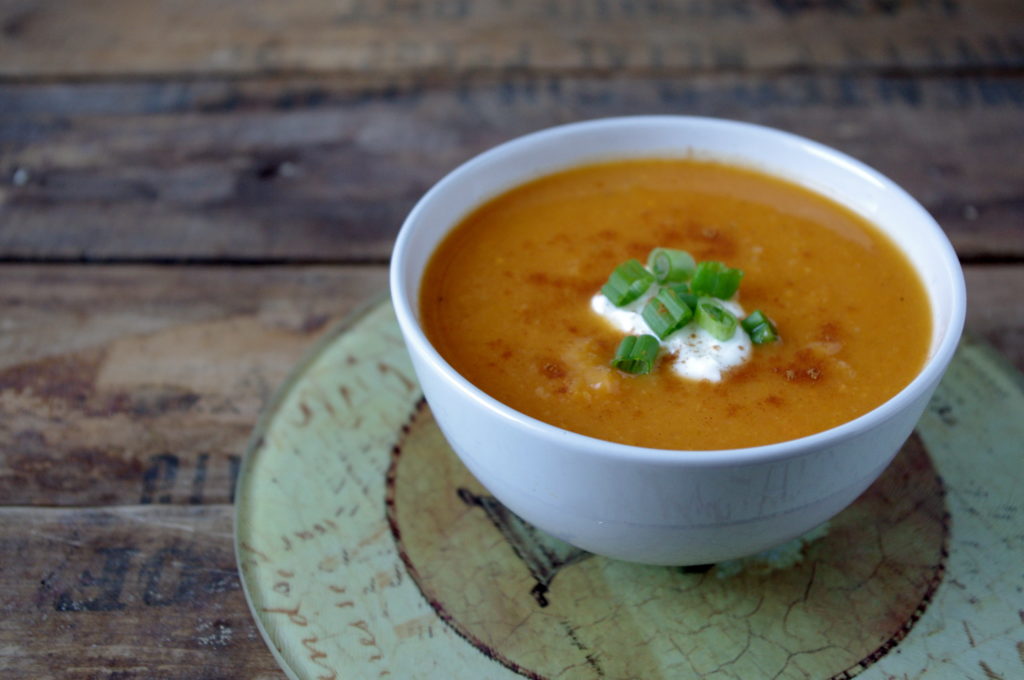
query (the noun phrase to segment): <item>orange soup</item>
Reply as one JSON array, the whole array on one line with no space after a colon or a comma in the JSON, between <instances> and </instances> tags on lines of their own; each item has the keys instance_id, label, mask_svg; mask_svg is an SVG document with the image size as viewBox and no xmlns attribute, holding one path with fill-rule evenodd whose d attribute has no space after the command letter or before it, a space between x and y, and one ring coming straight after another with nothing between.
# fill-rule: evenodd
<instances>
[{"instance_id":1,"label":"orange soup","mask_svg":"<svg viewBox=\"0 0 1024 680\"><path fill-rule=\"evenodd\" d=\"M605 440L655 448L708 450L762 445L814 434L858 417L889 399L912 380L926 359L931 333L929 305L921 281L903 254L875 227L840 205L796 185L747 169L693 160L639 160L590 165L540 178L489 201L463 220L436 249L424 275L420 303L423 328L441 355L464 377L485 392L514 409L555 426ZM737 300L748 313L760 308L775 322L781 341L754 347L750 359L715 382L682 379L662 359L649 375L626 375L609 364L623 335L590 308L590 301L616 266L633 257L643 262L656 246L687 250L698 260L718 260L745 272Z\"/></svg>"}]
</instances>

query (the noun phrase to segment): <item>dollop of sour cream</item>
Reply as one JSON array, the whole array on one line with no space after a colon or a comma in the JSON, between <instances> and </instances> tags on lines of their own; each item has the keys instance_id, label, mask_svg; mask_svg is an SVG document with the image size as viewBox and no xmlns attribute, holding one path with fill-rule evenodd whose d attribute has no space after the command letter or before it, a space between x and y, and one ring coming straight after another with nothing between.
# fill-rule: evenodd
<instances>
[{"instance_id":1,"label":"dollop of sour cream","mask_svg":"<svg viewBox=\"0 0 1024 680\"><path fill-rule=\"evenodd\" d=\"M681 377L689 380L719 382L727 371L744 363L751 355L752 341L739 323L732 338L726 341L719 341L693 321L660 342L662 355L670 355L673 370ZM649 334L657 337L643 319L641 313L644 306L656 293L657 287L652 285L650 290L635 301L621 307L616 306L600 292L593 296L590 304L593 311L602 317L615 328L627 335ZM741 305L734 300L716 300L726 309L739 319L743 319L746 315Z\"/></svg>"}]
</instances>

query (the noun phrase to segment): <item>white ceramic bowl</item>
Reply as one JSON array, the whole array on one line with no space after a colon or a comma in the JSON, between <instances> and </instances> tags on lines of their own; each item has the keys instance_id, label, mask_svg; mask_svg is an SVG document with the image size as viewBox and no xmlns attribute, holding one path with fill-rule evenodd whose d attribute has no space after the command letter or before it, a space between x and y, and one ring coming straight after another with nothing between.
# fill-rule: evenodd
<instances>
[{"instance_id":1,"label":"white ceramic bowl","mask_svg":"<svg viewBox=\"0 0 1024 680\"><path fill-rule=\"evenodd\" d=\"M804 138L760 126L707 118L661 116L606 119L556 127L510 141L470 160L442 179L416 205L401 228L391 259L390 282L394 308L426 398L448 442L479 481L517 515L549 533L586 550L620 559L657 564L704 564L754 553L798 536L830 518L854 500L880 474L910 434L951 359L961 333L965 314L965 287L957 257L940 227L914 199L884 176L848 156ZM676 157L689 155L732 162L786 178L846 205L884 230L906 253L923 280L930 299L934 328L928 361L913 382L880 407L852 421L812 436L765 446L719 451L656 450L609 442L566 431L524 415L491 398L458 374L431 345L419 325L419 288L425 265L442 237L475 207L508 189L545 174L594 161L636 157Z\"/></svg>"}]
</instances>

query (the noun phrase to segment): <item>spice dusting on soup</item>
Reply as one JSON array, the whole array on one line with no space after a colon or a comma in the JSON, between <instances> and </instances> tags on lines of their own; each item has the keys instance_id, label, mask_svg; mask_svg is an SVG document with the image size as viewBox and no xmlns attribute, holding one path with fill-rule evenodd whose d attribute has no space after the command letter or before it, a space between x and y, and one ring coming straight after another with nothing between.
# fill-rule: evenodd
<instances>
[{"instance_id":1,"label":"spice dusting on soup","mask_svg":"<svg viewBox=\"0 0 1024 680\"><path fill-rule=\"evenodd\" d=\"M554 425L597 438L654 448L707 450L761 445L813 434L852 419L883 403L911 381L925 361L931 335L931 317L922 283L902 253L872 225L840 205L796 185L748 169L692 160L639 160L589 165L541 178L488 201L457 225L432 256L422 282L420 306L424 331L442 356L471 383L518 411ZM628 328L611 318L615 312L643 310L664 289L693 281L697 268L708 263L718 272L741 271L742 285L729 295L698 295L722 312L705 308L701 324L696 319L700 304L688 305L695 316L676 328L685 314L669 295L647 323ZM613 302L615 272L631 259L657 281L635 298L619 305ZM690 354L670 343L699 333L709 340L703 353ZM658 266L675 267L682 281L658 281ZM723 334L736 323L729 339L716 342L710 330ZM692 364L690 373L679 368L681 358ZM653 250L670 253L657 263ZM728 355L726 343L744 347Z\"/></svg>"}]
</instances>

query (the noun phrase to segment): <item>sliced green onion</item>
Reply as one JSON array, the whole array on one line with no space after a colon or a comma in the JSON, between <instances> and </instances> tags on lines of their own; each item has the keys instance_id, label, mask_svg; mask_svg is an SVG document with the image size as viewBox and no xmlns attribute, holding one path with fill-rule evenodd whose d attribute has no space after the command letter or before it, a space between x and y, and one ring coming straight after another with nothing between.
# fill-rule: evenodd
<instances>
[{"instance_id":1,"label":"sliced green onion","mask_svg":"<svg viewBox=\"0 0 1024 680\"><path fill-rule=\"evenodd\" d=\"M684 326L693 318L693 309L683 301L679 297L671 288L663 288L643 307L642 316L644 320L658 338L663 339Z\"/></svg>"},{"instance_id":2,"label":"sliced green onion","mask_svg":"<svg viewBox=\"0 0 1024 680\"><path fill-rule=\"evenodd\" d=\"M698 265L690 283L691 290L694 294L715 297L721 299L729 299L735 294L739 287L743 274L742 270L731 268L718 261L706 261Z\"/></svg>"},{"instance_id":3,"label":"sliced green onion","mask_svg":"<svg viewBox=\"0 0 1024 680\"><path fill-rule=\"evenodd\" d=\"M648 269L652 271L658 283L664 283L682 281L687 281L693 276L696 266L694 259L688 252L682 250L663 248L654 248L648 258Z\"/></svg>"},{"instance_id":4,"label":"sliced green onion","mask_svg":"<svg viewBox=\"0 0 1024 680\"><path fill-rule=\"evenodd\" d=\"M696 317L697 324L707 331L716 339L720 341L727 341L733 337L738 322L736 317L716 302L709 300L702 300L697 304Z\"/></svg>"},{"instance_id":5,"label":"sliced green onion","mask_svg":"<svg viewBox=\"0 0 1024 680\"><path fill-rule=\"evenodd\" d=\"M654 281L654 276L648 271L635 259L631 259L617 266L606 283L602 286L601 291L613 304L620 307L635 300L645 292Z\"/></svg>"},{"instance_id":6,"label":"sliced green onion","mask_svg":"<svg viewBox=\"0 0 1024 680\"><path fill-rule=\"evenodd\" d=\"M699 300L698 296L691 292L689 284L685 283L668 284L665 288L672 290L679 298L683 302L692 310L695 310Z\"/></svg>"},{"instance_id":7,"label":"sliced green onion","mask_svg":"<svg viewBox=\"0 0 1024 680\"><path fill-rule=\"evenodd\" d=\"M776 341L778 337L777 329L771 320L760 310L756 310L740 323L750 337L753 343L758 344L764 344Z\"/></svg>"},{"instance_id":8,"label":"sliced green onion","mask_svg":"<svg viewBox=\"0 0 1024 680\"><path fill-rule=\"evenodd\" d=\"M627 336L621 342L611 363L613 367L625 372L635 374L643 374L650 373L659 350L659 344L656 337L649 335Z\"/></svg>"}]
</instances>

